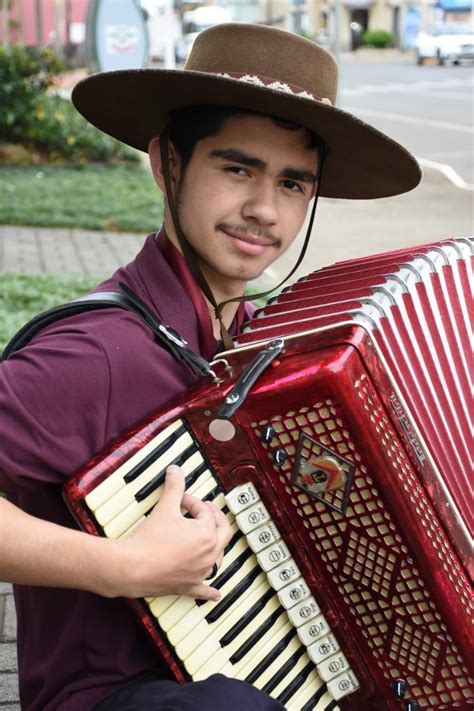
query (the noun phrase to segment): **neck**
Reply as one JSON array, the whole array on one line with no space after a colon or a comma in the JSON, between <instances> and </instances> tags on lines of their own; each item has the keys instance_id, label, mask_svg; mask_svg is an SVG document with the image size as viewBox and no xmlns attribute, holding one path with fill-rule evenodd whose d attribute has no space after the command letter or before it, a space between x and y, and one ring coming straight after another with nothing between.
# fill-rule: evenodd
<instances>
[{"instance_id":1,"label":"neck","mask_svg":"<svg viewBox=\"0 0 474 711\"><path fill-rule=\"evenodd\" d=\"M230 299L237 298L243 296L246 285L246 281L228 279L210 269L196 256L196 260L203 276L213 295L217 305ZM226 304L221 311L223 323L228 330L234 319L240 303L239 300ZM165 217L164 226L165 232L168 238L182 255L183 252L173 224L168 213ZM213 326L213 331L216 340L221 340L220 328L220 324L215 314L215 308L203 292L204 298L209 310Z\"/></svg>"}]
</instances>

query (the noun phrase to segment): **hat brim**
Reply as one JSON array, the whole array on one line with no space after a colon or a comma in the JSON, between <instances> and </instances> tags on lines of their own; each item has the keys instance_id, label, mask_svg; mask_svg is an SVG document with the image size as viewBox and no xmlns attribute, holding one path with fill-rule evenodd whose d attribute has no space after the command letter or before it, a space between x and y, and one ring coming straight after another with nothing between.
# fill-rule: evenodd
<instances>
[{"instance_id":1,"label":"hat brim","mask_svg":"<svg viewBox=\"0 0 474 711\"><path fill-rule=\"evenodd\" d=\"M168 121L170 111L184 106L201 105L227 105L292 121L313 131L326 141L328 150L319 194L324 197L356 199L380 198L404 193L416 187L422 176L418 163L408 151L395 141L351 114L325 103L235 79L202 72L181 70L144 69L140 70L122 70L93 75L79 82L73 90L72 101L79 112L97 128L130 146L146 152L150 140L161 133Z\"/></svg>"}]
</instances>

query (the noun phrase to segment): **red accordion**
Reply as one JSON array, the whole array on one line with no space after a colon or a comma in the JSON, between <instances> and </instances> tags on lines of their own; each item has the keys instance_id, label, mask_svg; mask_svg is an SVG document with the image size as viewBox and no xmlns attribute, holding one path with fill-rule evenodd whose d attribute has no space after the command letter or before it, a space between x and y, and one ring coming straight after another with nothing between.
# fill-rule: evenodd
<instances>
[{"instance_id":1,"label":"red accordion","mask_svg":"<svg viewBox=\"0 0 474 711\"><path fill-rule=\"evenodd\" d=\"M216 362L219 383L206 382L132 431L65 485L65 500L86 531L112 537L128 536L159 499L166 465L175 461L184 468L188 490L201 498L212 500L226 512L236 532L213 584L221 585L222 602L198 604L183 597L133 601L146 629L179 680L199 679L217 671L249 681L281 701L287 709L470 709L473 695L468 666L472 612L470 542L472 530L468 498L472 443L470 408L472 363L469 288L473 241L461 239L341 263L319 270L290 287L260 310L240 337L236 350L221 355L229 367Z\"/></svg>"}]
</instances>

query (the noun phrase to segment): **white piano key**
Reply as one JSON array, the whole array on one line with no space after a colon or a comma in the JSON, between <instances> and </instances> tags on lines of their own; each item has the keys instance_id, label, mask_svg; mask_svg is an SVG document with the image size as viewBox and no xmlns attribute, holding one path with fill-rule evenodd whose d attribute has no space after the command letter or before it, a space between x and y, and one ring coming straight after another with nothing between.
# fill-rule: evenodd
<instances>
[{"instance_id":1,"label":"white piano key","mask_svg":"<svg viewBox=\"0 0 474 711\"><path fill-rule=\"evenodd\" d=\"M226 495L226 501L231 512L235 515L261 500L254 486L251 482L248 482L235 488Z\"/></svg>"},{"instance_id":2,"label":"white piano key","mask_svg":"<svg viewBox=\"0 0 474 711\"><path fill-rule=\"evenodd\" d=\"M142 461L157 447L174 433L177 429L183 425L183 420L178 420L167 427L137 452L133 455L85 497L85 502L90 509L94 511L106 501L124 485L123 477L132 469Z\"/></svg>"},{"instance_id":3,"label":"white piano key","mask_svg":"<svg viewBox=\"0 0 474 711\"><path fill-rule=\"evenodd\" d=\"M320 689L324 683L317 672L316 667L310 673L302 686L295 693L295 694L286 701L285 705L286 711L300 711Z\"/></svg>"},{"instance_id":4,"label":"white piano key","mask_svg":"<svg viewBox=\"0 0 474 711\"><path fill-rule=\"evenodd\" d=\"M283 651L275 659L251 684L258 688L261 689L280 671L282 666L302 647L300 640L296 636L290 640Z\"/></svg>"},{"instance_id":5,"label":"white piano key","mask_svg":"<svg viewBox=\"0 0 474 711\"><path fill-rule=\"evenodd\" d=\"M180 598L180 596L174 595L169 595L167 596L161 596L153 598L149 603L149 607L150 611L157 619L173 604Z\"/></svg>"},{"instance_id":6,"label":"white piano key","mask_svg":"<svg viewBox=\"0 0 474 711\"><path fill-rule=\"evenodd\" d=\"M341 652L339 652L334 655L324 660L316 666L321 677L327 682L337 676L350 670L350 667L345 657Z\"/></svg>"},{"instance_id":7,"label":"white piano key","mask_svg":"<svg viewBox=\"0 0 474 711\"><path fill-rule=\"evenodd\" d=\"M204 618L175 648L175 652L180 659L185 659L200 645L205 643L211 636L217 639L220 648L220 640L229 629L240 620L242 616L264 593L268 586L265 581L249 595L242 599L234 606L230 615L224 620L219 619L215 624L209 624ZM203 655L203 661L210 658L212 654ZM230 656L227 649L227 656Z\"/></svg>"},{"instance_id":8,"label":"white piano key","mask_svg":"<svg viewBox=\"0 0 474 711\"><path fill-rule=\"evenodd\" d=\"M275 610L278 605L278 601L274 598L265 607L242 631L230 644L222 648L229 660L252 635ZM238 662L231 662L233 666L235 676L237 676L240 669L248 665L258 652L258 649L275 640L275 636L284 625L288 623L288 618L283 612L265 633L259 637L258 645L253 645ZM218 670L217 664L218 660L215 655L205 661L203 667L199 669L200 678L205 678ZM267 584L264 581L263 588ZM261 590L262 586L258 589Z\"/></svg>"},{"instance_id":9,"label":"white piano key","mask_svg":"<svg viewBox=\"0 0 474 711\"><path fill-rule=\"evenodd\" d=\"M279 531L273 522L269 522L269 523L258 528L248 534L247 539L249 545L255 553L258 553L281 538Z\"/></svg>"},{"instance_id":10,"label":"white piano key","mask_svg":"<svg viewBox=\"0 0 474 711\"><path fill-rule=\"evenodd\" d=\"M257 554L257 558L261 567L267 572L291 558L291 555L287 547L284 542L280 540Z\"/></svg>"},{"instance_id":11,"label":"white piano key","mask_svg":"<svg viewBox=\"0 0 474 711\"><path fill-rule=\"evenodd\" d=\"M281 603L287 610L311 596L311 591L303 578L299 578L291 584L278 591L278 596Z\"/></svg>"},{"instance_id":12,"label":"white piano key","mask_svg":"<svg viewBox=\"0 0 474 711\"><path fill-rule=\"evenodd\" d=\"M320 614L306 622L297 628L297 632L300 639L306 646L310 646L312 644L318 639L325 635L329 634L331 630L324 616Z\"/></svg>"},{"instance_id":13,"label":"white piano key","mask_svg":"<svg viewBox=\"0 0 474 711\"><path fill-rule=\"evenodd\" d=\"M136 501L135 494L158 474L162 470L166 468L177 456L194 442L187 431L160 458L151 464L135 479L127 484L124 483L120 490L118 491L99 507L95 511L95 519L103 526L114 518L117 514L123 510L131 503ZM192 458L192 463L194 469L203 461L202 456L199 452L195 452Z\"/></svg>"},{"instance_id":14,"label":"white piano key","mask_svg":"<svg viewBox=\"0 0 474 711\"><path fill-rule=\"evenodd\" d=\"M245 658L240 662L235 665L235 677L244 681L271 652L280 641L293 630L291 623L286 619L285 623L272 635L269 637L267 642L255 648L255 652L250 659Z\"/></svg>"},{"instance_id":15,"label":"white piano key","mask_svg":"<svg viewBox=\"0 0 474 711\"><path fill-rule=\"evenodd\" d=\"M133 497L129 505L121 511L108 523L102 527L107 537L112 538L117 538L121 535L131 526L144 514L152 508L160 499L164 485L161 485L146 497L146 498L139 502ZM199 458L202 462L201 454L197 452L183 464L182 468L186 476L189 474L198 466Z\"/></svg>"},{"instance_id":16,"label":"white piano key","mask_svg":"<svg viewBox=\"0 0 474 711\"><path fill-rule=\"evenodd\" d=\"M221 587L222 598L217 602L209 601L199 606L195 605L174 626L167 630L167 634L170 641L173 645L177 645L194 626L226 598L227 594L231 592L248 574L254 570L256 561L251 558L244 563L236 574ZM252 589L258 585L265 579L262 572L251 584ZM232 610L232 606L224 612L216 623L228 616Z\"/></svg>"},{"instance_id":17,"label":"white piano key","mask_svg":"<svg viewBox=\"0 0 474 711\"><path fill-rule=\"evenodd\" d=\"M280 681L269 694L274 698L278 698L291 683L303 670L308 664L312 663L305 652L296 662L291 668L285 678Z\"/></svg>"},{"instance_id":18,"label":"white piano key","mask_svg":"<svg viewBox=\"0 0 474 711\"><path fill-rule=\"evenodd\" d=\"M355 692L359 687L359 683L351 668L344 673L328 681L327 684L328 690L336 700L343 698L349 694Z\"/></svg>"},{"instance_id":19,"label":"white piano key","mask_svg":"<svg viewBox=\"0 0 474 711\"><path fill-rule=\"evenodd\" d=\"M191 611L196 608L202 611L206 605L197 606L195 602L192 598L182 596L178 598L175 604L159 620L160 625L165 632L169 630L178 623ZM235 543L223 559L218 575L222 574L247 548L245 539L241 538ZM200 615L202 619L209 610L207 607L207 612ZM229 582L235 579L233 575ZM205 584L211 584L209 580Z\"/></svg>"},{"instance_id":20,"label":"white piano key","mask_svg":"<svg viewBox=\"0 0 474 711\"><path fill-rule=\"evenodd\" d=\"M268 578L270 583L275 590L279 590L301 576L301 574L296 564L293 559L289 559L289 560L268 572Z\"/></svg>"},{"instance_id":21,"label":"white piano key","mask_svg":"<svg viewBox=\"0 0 474 711\"><path fill-rule=\"evenodd\" d=\"M295 627L298 627L314 617L316 617L320 611L319 607L313 597L310 597L286 611L290 620Z\"/></svg>"},{"instance_id":22,"label":"white piano key","mask_svg":"<svg viewBox=\"0 0 474 711\"><path fill-rule=\"evenodd\" d=\"M246 534L256 528L269 521L270 517L268 512L263 503L261 501L238 514L237 513L236 519L241 530Z\"/></svg>"},{"instance_id":23,"label":"white piano key","mask_svg":"<svg viewBox=\"0 0 474 711\"><path fill-rule=\"evenodd\" d=\"M321 638L316 642L308 646L307 649L308 655L315 664L319 664L332 655L339 651L340 648L333 634L329 634Z\"/></svg>"}]
</instances>

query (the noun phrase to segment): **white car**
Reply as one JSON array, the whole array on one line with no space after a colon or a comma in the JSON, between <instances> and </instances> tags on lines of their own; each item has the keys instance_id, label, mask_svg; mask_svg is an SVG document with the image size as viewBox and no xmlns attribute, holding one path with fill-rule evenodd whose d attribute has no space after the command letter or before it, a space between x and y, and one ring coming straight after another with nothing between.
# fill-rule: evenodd
<instances>
[{"instance_id":1,"label":"white car","mask_svg":"<svg viewBox=\"0 0 474 711\"><path fill-rule=\"evenodd\" d=\"M427 31L420 31L416 38L415 45L417 63L421 65L428 59L436 59L440 65L450 62L458 65L461 60L468 59L474 59L474 28L467 25L461 24L454 24L450 25L441 25L431 28Z\"/></svg>"}]
</instances>

